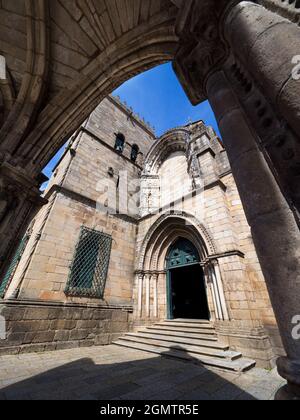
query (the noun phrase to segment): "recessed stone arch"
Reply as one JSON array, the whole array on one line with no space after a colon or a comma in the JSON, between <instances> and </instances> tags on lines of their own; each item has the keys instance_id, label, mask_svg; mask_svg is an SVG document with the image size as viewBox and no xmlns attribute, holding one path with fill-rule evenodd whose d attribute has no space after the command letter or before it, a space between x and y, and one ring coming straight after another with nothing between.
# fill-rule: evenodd
<instances>
[{"instance_id":1,"label":"recessed stone arch","mask_svg":"<svg viewBox=\"0 0 300 420\"><path fill-rule=\"evenodd\" d=\"M171 130L166 133L156 141L148 153L145 160L145 166L144 175L157 175L159 169L161 165L167 157L171 154L175 152L181 151L186 153L188 146L189 137L190 133L188 129L179 128Z\"/></svg>"},{"instance_id":2,"label":"recessed stone arch","mask_svg":"<svg viewBox=\"0 0 300 420\"><path fill-rule=\"evenodd\" d=\"M179 240L185 239L192 244L197 251L201 261L196 263L202 265L204 283L208 301L208 306L212 317L221 320L229 319L221 276L217 277L219 270L218 264L214 265L212 261L218 250L217 249L213 239L208 230L196 217L186 212L174 212L161 215L151 227L146 235L139 252L136 283L135 306L135 316L137 320L142 318L149 319L154 316L166 317L166 314L169 310L168 298L169 283L171 274L167 264L167 260L168 254L172 246ZM162 295L158 301L158 293ZM218 280L218 287L215 286Z\"/></svg>"},{"instance_id":3,"label":"recessed stone arch","mask_svg":"<svg viewBox=\"0 0 300 420\"><path fill-rule=\"evenodd\" d=\"M149 263L152 258L148 251L152 252L156 242L161 238L161 234L166 237L170 236L170 232L168 232L168 227L173 226L178 227L181 233L191 234L191 230L194 234L194 242L200 252L200 255L203 255L203 250L205 250L206 256L217 254L217 248L211 235L206 227L198 221L196 217L185 212L172 213L168 213L161 216L159 218L151 227L146 235L139 252L137 271L143 271L145 268L150 270L150 265ZM161 249L158 253L158 255L164 252ZM202 250L199 249L202 245Z\"/></svg>"}]
</instances>

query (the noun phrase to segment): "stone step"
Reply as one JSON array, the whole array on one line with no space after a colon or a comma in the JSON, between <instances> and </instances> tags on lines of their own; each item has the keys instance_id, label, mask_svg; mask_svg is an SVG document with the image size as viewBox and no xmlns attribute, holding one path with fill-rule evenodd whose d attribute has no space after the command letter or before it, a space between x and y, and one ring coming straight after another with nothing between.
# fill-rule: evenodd
<instances>
[{"instance_id":1,"label":"stone step","mask_svg":"<svg viewBox=\"0 0 300 420\"><path fill-rule=\"evenodd\" d=\"M193 328L180 327L171 325L170 326L159 324L156 325L147 327L150 330L155 330L166 331L175 332L173 331L180 332L194 334L199 334L203 335L214 336L215 334L215 330L213 329Z\"/></svg>"},{"instance_id":2,"label":"stone step","mask_svg":"<svg viewBox=\"0 0 300 420\"><path fill-rule=\"evenodd\" d=\"M184 323L189 322L187 323L204 324L211 324L211 322L207 320L193 319L185 319L177 318L173 320L165 320L164 322L170 323L177 322Z\"/></svg>"},{"instance_id":3,"label":"stone step","mask_svg":"<svg viewBox=\"0 0 300 420\"><path fill-rule=\"evenodd\" d=\"M212 343L213 342L217 342L217 338L216 335L205 335L197 334L186 332L173 331L169 331L157 329L142 329L144 330L139 330L136 332L140 333L147 334L151 335L154 334L158 336L166 336L166 335L170 337L180 337L193 340L194 339L200 340Z\"/></svg>"},{"instance_id":4,"label":"stone step","mask_svg":"<svg viewBox=\"0 0 300 420\"><path fill-rule=\"evenodd\" d=\"M225 359L234 361L242 357L242 354L237 352L227 351L220 350L207 347L203 347L195 345L187 345L165 342L167 341L156 340L137 336L133 337L126 334L125 336L119 339L118 342L125 342L123 341L134 343L150 345L162 349L176 350L193 355L199 355L208 356L216 358Z\"/></svg>"},{"instance_id":5,"label":"stone step","mask_svg":"<svg viewBox=\"0 0 300 420\"><path fill-rule=\"evenodd\" d=\"M165 321L163 322L154 324L154 326L160 326L176 328L183 328L198 329L211 330L215 330L215 328L209 323L206 324L202 323L198 323L178 322L171 322Z\"/></svg>"},{"instance_id":6,"label":"stone step","mask_svg":"<svg viewBox=\"0 0 300 420\"><path fill-rule=\"evenodd\" d=\"M235 361L224 359L220 359L206 356L202 355L198 355L186 353L182 351L176 350L170 350L166 352L166 348L160 348L155 346L138 343L127 341L122 341L120 340L114 343L115 345L136 350L144 351L150 353L161 355L161 356L175 358L203 365L233 372L244 372L254 367L256 363L252 360L241 358Z\"/></svg>"},{"instance_id":7,"label":"stone step","mask_svg":"<svg viewBox=\"0 0 300 420\"><path fill-rule=\"evenodd\" d=\"M184 337L173 335L163 335L151 333L146 333L143 331L140 332L127 334L127 336L145 338L143 339L148 339L164 341L174 344L183 345L193 345L202 347L206 347L219 350L228 351L230 347L221 344L217 342L217 338L213 341L202 339L197 339L188 337Z\"/></svg>"}]
</instances>

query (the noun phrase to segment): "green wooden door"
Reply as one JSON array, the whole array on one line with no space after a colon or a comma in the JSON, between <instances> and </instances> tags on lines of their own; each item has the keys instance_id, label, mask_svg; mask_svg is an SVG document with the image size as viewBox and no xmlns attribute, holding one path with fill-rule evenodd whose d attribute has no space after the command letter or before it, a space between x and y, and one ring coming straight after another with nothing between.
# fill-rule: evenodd
<instances>
[{"instance_id":1,"label":"green wooden door","mask_svg":"<svg viewBox=\"0 0 300 420\"><path fill-rule=\"evenodd\" d=\"M167 312L168 319L173 319L173 312L172 289L171 278L173 269L189 266L200 263L200 259L199 254L195 246L188 240L184 238L179 238L174 245L170 248L167 259L167 295L168 305L167 303L168 310L168 314Z\"/></svg>"}]
</instances>

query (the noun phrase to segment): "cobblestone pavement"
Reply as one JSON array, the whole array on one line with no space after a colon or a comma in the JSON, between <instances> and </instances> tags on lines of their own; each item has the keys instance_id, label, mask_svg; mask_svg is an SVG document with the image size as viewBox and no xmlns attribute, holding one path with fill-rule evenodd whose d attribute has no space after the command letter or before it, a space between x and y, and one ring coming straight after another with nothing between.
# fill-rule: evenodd
<instances>
[{"instance_id":1,"label":"cobblestone pavement","mask_svg":"<svg viewBox=\"0 0 300 420\"><path fill-rule=\"evenodd\" d=\"M275 371L270 372L262 369L254 369L245 374L235 374L208 369L192 363L188 363L133 350L121 348L112 345L105 347L84 348L36 354L27 354L16 356L0 356L0 400L21 400L26 399L45 400L165 400L272 400L277 390L284 382Z\"/></svg>"}]
</instances>

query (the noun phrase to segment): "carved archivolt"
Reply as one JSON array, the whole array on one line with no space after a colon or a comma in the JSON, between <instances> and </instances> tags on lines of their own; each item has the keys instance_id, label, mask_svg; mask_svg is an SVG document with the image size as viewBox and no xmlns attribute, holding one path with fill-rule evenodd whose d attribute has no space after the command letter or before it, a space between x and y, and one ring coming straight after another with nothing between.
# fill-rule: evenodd
<instances>
[{"instance_id":1,"label":"carved archivolt","mask_svg":"<svg viewBox=\"0 0 300 420\"><path fill-rule=\"evenodd\" d=\"M137 271L160 270L164 270L164 261L168 250L172 244L179 237L184 237L190 240L196 246L203 261L208 257L217 253L217 249L209 232L203 224L194 216L185 212L162 214L159 218L151 227L147 233L141 246L139 253Z\"/></svg>"},{"instance_id":2,"label":"carved archivolt","mask_svg":"<svg viewBox=\"0 0 300 420\"><path fill-rule=\"evenodd\" d=\"M160 167L165 160L170 155L175 152L182 151L185 153L187 152L188 144L190 137L190 133L189 129L181 128L176 128L171 130L166 133L156 141L150 150L145 160L145 166L144 175L157 175Z\"/></svg>"}]
</instances>

